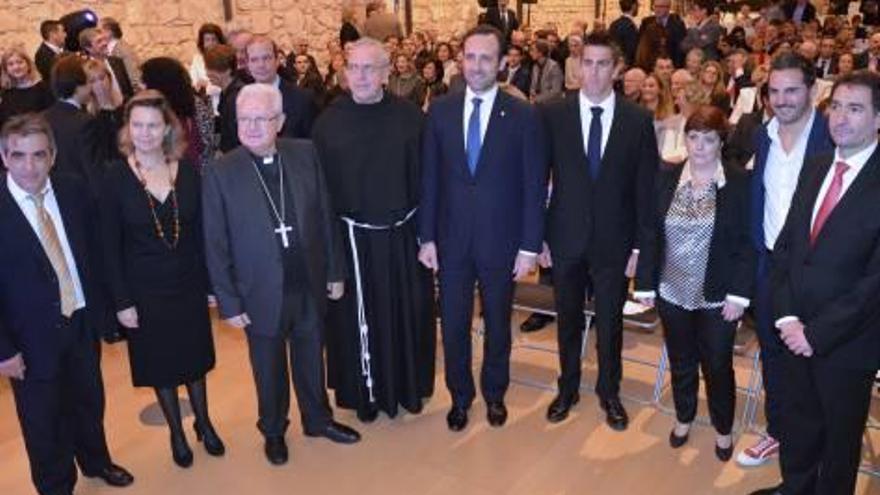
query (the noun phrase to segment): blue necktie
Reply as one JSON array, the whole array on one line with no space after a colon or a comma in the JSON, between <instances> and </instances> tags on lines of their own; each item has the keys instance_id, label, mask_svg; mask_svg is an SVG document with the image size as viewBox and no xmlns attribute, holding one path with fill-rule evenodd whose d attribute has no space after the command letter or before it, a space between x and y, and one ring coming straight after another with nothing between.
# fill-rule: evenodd
<instances>
[{"instance_id":1,"label":"blue necktie","mask_svg":"<svg viewBox=\"0 0 880 495\"><path fill-rule=\"evenodd\" d=\"M480 153L481 145L480 112L480 104L483 102L481 98L476 97L472 99L473 104L473 108L468 121L466 150L469 170L473 176L475 173Z\"/></svg>"},{"instance_id":2,"label":"blue necktie","mask_svg":"<svg viewBox=\"0 0 880 495\"><path fill-rule=\"evenodd\" d=\"M600 168L601 160L602 129L601 116L603 111L602 107L596 106L591 107L592 117L589 131L587 153L587 159L591 176L594 180L598 177Z\"/></svg>"}]
</instances>

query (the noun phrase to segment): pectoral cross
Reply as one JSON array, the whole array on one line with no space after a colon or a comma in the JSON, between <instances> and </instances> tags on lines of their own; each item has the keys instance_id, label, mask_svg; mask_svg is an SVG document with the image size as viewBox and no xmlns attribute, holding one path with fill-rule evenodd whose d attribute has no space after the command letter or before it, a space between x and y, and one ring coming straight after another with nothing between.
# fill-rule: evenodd
<instances>
[{"instance_id":1,"label":"pectoral cross","mask_svg":"<svg viewBox=\"0 0 880 495\"><path fill-rule=\"evenodd\" d=\"M288 232L293 231L292 227L287 225L282 221L280 220L278 228L274 229L274 233L281 235L282 244L285 249L290 247L289 246Z\"/></svg>"}]
</instances>

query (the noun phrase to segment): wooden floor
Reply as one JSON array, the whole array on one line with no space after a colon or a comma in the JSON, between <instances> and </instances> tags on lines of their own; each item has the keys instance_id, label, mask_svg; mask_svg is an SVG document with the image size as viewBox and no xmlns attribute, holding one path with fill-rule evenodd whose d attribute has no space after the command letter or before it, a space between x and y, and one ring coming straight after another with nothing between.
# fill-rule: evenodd
<instances>
[{"instance_id":1,"label":"wooden floor","mask_svg":"<svg viewBox=\"0 0 880 495\"><path fill-rule=\"evenodd\" d=\"M219 324L214 326L219 366L209 376L209 395L214 421L227 446L227 455L220 459L210 458L189 434L196 455L194 466L185 471L172 464L165 426L149 426L154 398L151 391L131 388L125 346L105 346L103 364L108 403L106 423L113 458L133 472L137 482L127 489L113 489L93 480L80 480L77 494L250 495L275 494L417 494L421 495L568 494L743 494L778 481L778 464L747 470L737 467L733 461L723 464L713 456L714 434L707 426L696 427L688 445L674 452L666 442L673 418L652 407L625 400L632 421L625 433L612 432L604 423L594 395L586 393L566 423L551 425L544 419L545 411L553 392L514 382L506 398L510 416L506 426L497 430L486 425L484 405L478 400L472 409L470 427L463 433L450 433L445 426L445 414L450 403L438 364L436 393L420 416L403 415L392 421L383 415L375 424L361 426L351 412L336 411L336 418L359 428L365 439L353 447L303 437L294 406L288 438L292 461L284 467L272 467L263 459L261 438L256 429L255 394L242 333ZM10 392L6 384L0 386L0 494L33 494ZM524 337L516 330L512 369L513 377L552 386L557 366L554 354L520 347L526 341L555 348L555 327ZM648 397L654 380L654 369L629 363L624 367L624 394ZM624 354L654 361L659 355L659 336L626 332ZM860 475L857 494L880 493L880 480ZM873 459L880 435L865 436L865 460ZM595 356L590 352L585 362L585 383L595 380ZM738 382L746 383L748 359L737 358ZM737 451L756 438L751 432L740 439ZM667 390L664 403L671 401Z\"/></svg>"}]
</instances>

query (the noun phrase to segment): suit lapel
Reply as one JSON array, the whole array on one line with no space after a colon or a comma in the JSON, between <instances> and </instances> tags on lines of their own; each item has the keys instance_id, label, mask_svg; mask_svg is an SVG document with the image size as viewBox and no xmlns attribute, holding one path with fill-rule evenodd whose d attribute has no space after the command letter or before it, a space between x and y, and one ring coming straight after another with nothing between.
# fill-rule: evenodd
<instances>
[{"instance_id":1,"label":"suit lapel","mask_svg":"<svg viewBox=\"0 0 880 495\"><path fill-rule=\"evenodd\" d=\"M566 142L576 143L573 149L578 165L578 173L583 174L588 183L592 182L589 170L589 165L587 159L583 136L588 130L583 128L580 110L579 97L575 95L567 98L566 105L566 112L569 125L565 126L566 131L572 134Z\"/></svg>"},{"instance_id":2,"label":"suit lapel","mask_svg":"<svg viewBox=\"0 0 880 495\"><path fill-rule=\"evenodd\" d=\"M310 182L303 180L299 177L300 168L293 165L298 158L285 150L279 148L279 153L282 158L283 172L289 180L285 181L289 188L289 194L288 198L293 201L294 209L294 213L296 218L297 236L296 238L301 240L305 238L304 228L307 224L305 220L305 215L307 210L306 205L309 192L304 186Z\"/></svg>"},{"instance_id":3,"label":"suit lapel","mask_svg":"<svg viewBox=\"0 0 880 495\"><path fill-rule=\"evenodd\" d=\"M264 190L257 172L254 168L253 159L243 146L236 149L233 153L237 153L234 163L242 165L238 167L238 179L236 183L244 186L237 188L241 196L238 203L243 209L253 210L254 214L249 216L253 221L263 225L259 230L267 233L263 238L273 240L275 226L270 216L272 212L266 213L266 199Z\"/></svg>"},{"instance_id":4,"label":"suit lapel","mask_svg":"<svg viewBox=\"0 0 880 495\"><path fill-rule=\"evenodd\" d=\"M88 244L85 237L87 226L78 224L77 219L72 216L75 209L74 200L63 187L57 187L53 183L53 190L56 200L67 239L76 264L77 271L82 279L83 274L80 267L85 267L85 252Z\"/></svg>"},{"instance_id":5,"label":"suit lapel","mask_svg":"<svg viewBox=\"0 0 880 495\"><path fill-rule=\"evenodd\" d=\"M465 139L464 136L465 131L464 124L464 115L466 92L463 92L460 97L455 99L453 105L451 105L453 115L449 117L453 123L453 130L452 141L454 144L453 149L458 151L458 159L454 161L459 164L459 173L470 177L470 173L468 165Z\"/></svg>"},{"instance_id":6,"label":"suit lapel","mask_svg":"<svg viewBox=\"0 0 880 495\"><path fill-rule=\"evenodd\" d=\"M610 163L620 163L620 159L618 156L621 150L625 148L626 135L623 127L622 104L622 98L615 96L616 99L609 136L600 163L599 178L601 178Z\"/></svg>"},{"instance_id":7,"label":"suit lapel","mask_svg":"<svg viewBox=\"0 0 880 495\"><path fill-rule=\"evenodd\" d=\"M845 219L850 209L857 208L864 208L866 204L860 196L878 181L878 167L880 167L880 155L876 149L858 175L850 185L831 212L817 237L815 245L821 242L822 238L840 222ZM818 186L815 192L814 201L810 204L814 207L809 209L810 219L810 228L812 228L812 212L816 205L816 201L821 201L825 198L818 197L819 189L832 164L830 161L827 165L823 165L822 171L819 175Z\"/></svg>"},{"instance_id":8,"label":"suit lapel","mask_svg":"<svg viewBox=\"0 0 880 495\"><path fill-rule=\"evenodd\" d=\"M491 110L486 132L483 139L477 166L475 173L475 177L481 176L482 171L487 165L487 157L499 156L495 151L501 136L506 134L502 131L506 125L507 107L506 94L499 89L495 99Z\"/></svg>"},{"instance_id":9,"label":"suit lapel","mask_svg":"<svg viewBox=\"0 0 880 495\"><path fill-rule=\"evenodd\" d=\"M8 221L12 231L10 235L24 242L31 244L31 248L27 250L34 255L35 260L51 270L51 264L43 248L38 236L10 192L6 184L6 174L1 174L0 179L0 211L5 212L5 217L4 224Z\"/></svg>"}]
</instances>

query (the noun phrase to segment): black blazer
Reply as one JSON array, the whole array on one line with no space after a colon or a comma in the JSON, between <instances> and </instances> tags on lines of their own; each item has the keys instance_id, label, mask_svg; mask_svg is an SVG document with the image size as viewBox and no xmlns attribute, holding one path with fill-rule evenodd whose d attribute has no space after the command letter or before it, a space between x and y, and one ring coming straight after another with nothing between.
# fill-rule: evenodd
<instances>
[{"instance_id":1,"label":"black blazer","mask_svg":"<svg viewBox=\"0 0 880 495\"><path fill-rule=\"evenodd\" d=\"M52 172L53 177L64 174L75 175L86 183L93 196L97 199L102 187L104 173L109 151L109 142L115 142L113 123L100 117L95 117L69 103L62 101L57 101L43 113L52 128L58 153Z\"/></svg>"},{"instance_id":2,"label":"black blazer","mask_svg":"<svg viewBox=\"0 0 880 495\"><path fill-rule=\"evenodd\" d=\"M134 95L134 87L128 75L123 59L115 56L108 56L107 59L119 85L123 97L126 101Z\"/></svg>"},{"instance_id":3,"label":"black blazer","mask_svg":"<svg viewBox=\"0 0 880 495\"><path fill-rule=\"evenodd\" d=\"M250 155L246 148L240 147L204 168L202 195L203 226L205 238L205 258L222 318L229 318L246 312L252 321L246 332L263 336L276 336L280 333L284 269L271 217L266 213L265 198ZM315 148L310 141L278 138L277 147L284 166L284 175L288 178L295 207L298 236L306 263L310 293L321 315L326 307L326 283L344 280L344 261L340 236Z\"/></svg>"},{"instance_id":4,"label":"black blazer","mask_svg":"<svg viewBox=\"0 0 880 495\"><path fill-rule=\"evenodd\" d=\"M485 14L485 23L494 26L501 32L506 43L510 41L510 38L513 31L519 29L520 24L515 12L511 9L507 9L507 25L504 24L499 7L496 5L488 8Z\"/></svg>"},{"instance_id":5,"label":"black blazer","mask_svg":"<svg viewBox=\"0 0 880 495\"><path fill-rule=\"evenodd\" d=\"M814 351L814 357L839 367L873 370L880 368L880 253L880 217L872 205L880 204L880 151L876 151L870 158L843 196L827 220L814 245L809 242L813 211L822 182L832 165L833 152L815 156L806 162L793 198L788 217L774 249L772 280L774 303L774 320L786 316L796 316L803 322L807 339Z\"/></svg>"},{"instance_id":6,"label":"black blazer","mask_svg":"<svg viewBox=\"0 0 880 495\"><path fill-rule=\"evenodd\" d=\"M52 66L57 55L55 53L52 49L43 42L42 41L34 56L34 62L43 80L48 84L50 83Z\"/></svg>"},{"instance_id":7,"label":"black blazer","mask_svg":"<svg viewBox=\"0 0 880 495\"><path fill-rule=\"evenodd\" d=\"M717 190L715 221L709 251L709 256L704 284L704 296L707 301L723 301L727 294L752 299L756 257L750 241L749 207L750 179L748 173L733 167L725 167L725 186ZM656 179L656 205L654 221L656 225L656 240L652 251L643 249L640 254L640 260L651 274L651 285L647 287L638 287L638 291L657 290L665 258L665 220L684 167L682 163L662 168Z\"/></svg>"},{"instance_id":8,"label":"black blazer","mask_svg":"<svg viewBox=\"0 0 880 495\"><path fill-rule=\"evenodd\" d=\"M602 160L598 179L594 181L589 173L581 126L578 93L573 93L542 107L550 154L552 189L547 216L546 239L553 255L573 259L590 256L592 263L619 265L622 273L632 248L651 249L656 237L654 230L654 177L660 165L652 115L645 109L617 95L612 125Z\"/></svg>"},{"instance_id":9,"label":"black blazer","mask_svg":"<svg viewBox=\"0 0 880 495\"><path fill-rule=\"evenodd\" d=\"M285 117L285 123L278 135L282 137L307 139L311 138L311 130L317 111L315 98L309 92L299 88L294 83L280 78L280 88L282 95L282 106ZM246 84L242 82L235 82L227 88L228 94L221 97L224 104L220 107L221 130L220 148L222 152L227 152L240 145L238 137L236 101L238 93Z\"/></svg>"},{"instance_id":10,"label":"black blazer","mask_svg":"<svg viewBox=\"0 0 880 495\"><path fill-rule=\"evenodd\" d=\"M515 73L511 81L511 84L523 93L527 98L530 92L531 80L531 73L530 68L521 63L520 66ZM499 81L506 82L508 75L508 69L506 68L499 73Z\"/></svg>"},{"instance_id":11,"label":"black blazer","mask_svg":"<svg viewBox=\"0 0 880 495\"><path fill-rule=\"evenodd\" d=\"M348 22L344 22L341 26L339 35L340 47L344 48L346 43L355 41L360 38L360 34L358 30L352 23Z\"/></svg>"},{"instance_id":12,"label":"black blazer","mask_svg":"<svg viewBox=\"0 0 880 495\"><path fill-rule=\"evenodd\" d=\"M626 16L622 15L612 22L608 29L609 34L618 45L623 53L627 66L632 66L634 62L639 36L638 30L633 20Z\"/></svg>"},{"instance_id":13,"label":"black blazer","mask_svg":"<svg viewBox=\"0 0 880 495\"><path fill-rule=\"evenodd\" d=\"M87 335L63 335L60 329L62 321L60 292L55 272L36 234L8 189L6 172L0 172L0 360L5 360L21 352L26 363L28 378L39 379L53 379L59 370L62 351L76 338L96 339L103 322L104 304L101 282L98 235L95 208L83 184L75 178L58 176L51 179L54 192L86 300L85 314Z\"/></svg>"},{"instance_id":14,"label":"black blazer","mask_svg":"<svg viewBox=\"0 0 880 495\"><path fill-rule=\"evenodd\" d=\"M757 134L763 127L764 110L756 109L755 111L742 115L724 145L722 153L724 158L724 163L738 168L744 170L748 162L754 157L756 152Z\"/></svg>"},{"instance_id":15,"label":"black blazer","mask_svg":"<svg viewBox=\"0 0 880 495\"><path fill-rule=\"evenodd\" d=\"M672 59L675 67L684 67L686 53L683 52L680 45L687 33L687 29L684 22L680 16L674 13L670 13L667 17L665 28L666 36L666 49L667 53ZM656 16L652 15L644 18L641 23L639 31L640 38L650 24L654 24L658 22Z\"/></svg>"}]
</instances>

